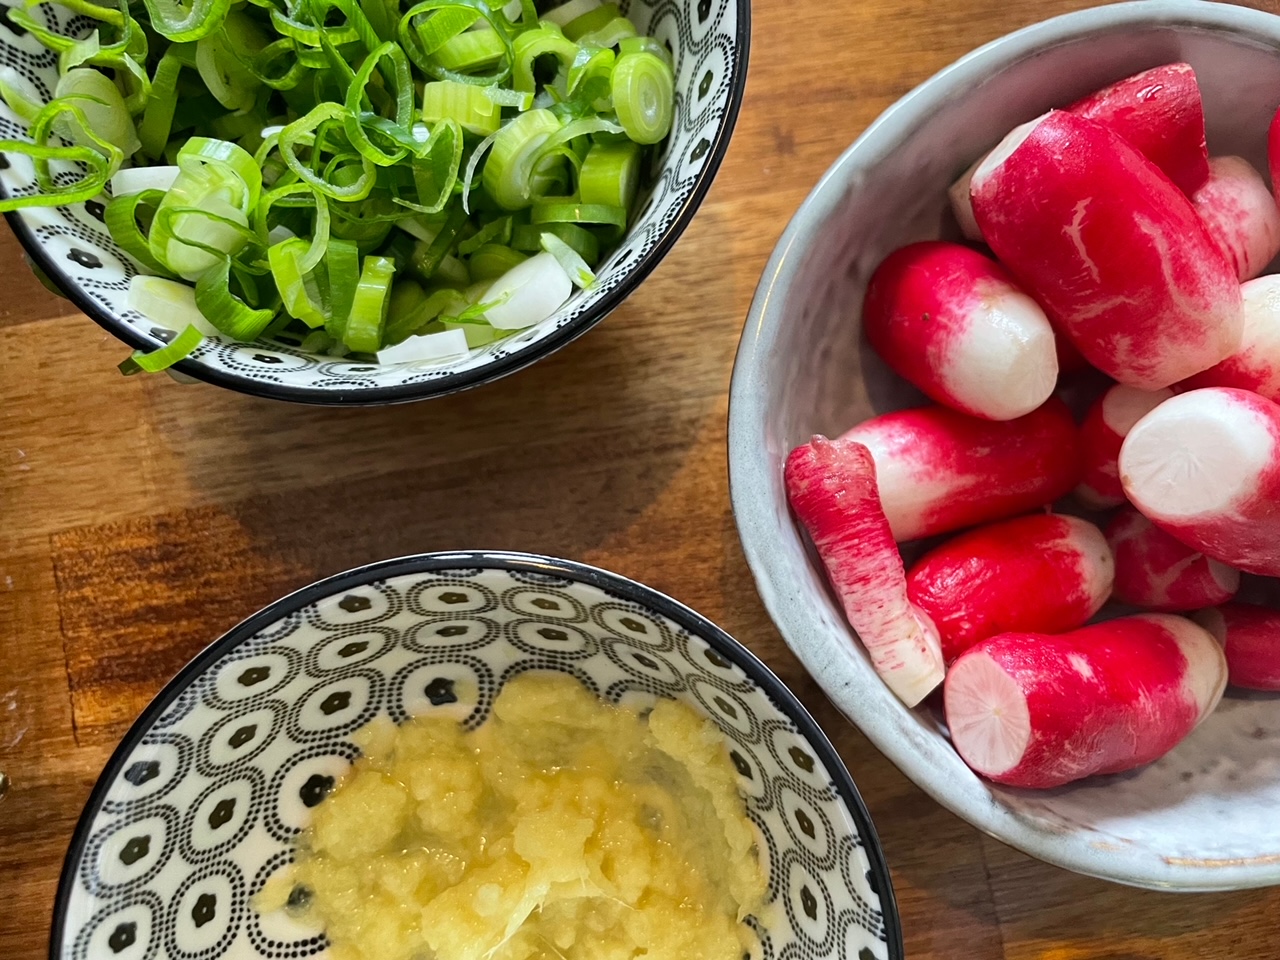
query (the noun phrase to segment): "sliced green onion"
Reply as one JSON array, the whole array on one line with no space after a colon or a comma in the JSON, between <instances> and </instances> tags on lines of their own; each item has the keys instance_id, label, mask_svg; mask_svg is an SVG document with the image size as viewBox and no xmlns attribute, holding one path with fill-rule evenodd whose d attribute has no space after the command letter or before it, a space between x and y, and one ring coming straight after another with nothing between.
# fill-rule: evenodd
<instances>
[{"instance_id":1,"label":"sliced green onion","mask_svg":"<svg viewBox=\"0 0 1280 960\"><path fill-rule=\"evenodd\" d=\"M80 107L88 126L97 139L104 140L114 145L128 158L141 147L135 128L118 87L105 75L94 69L81 67L69 70L60 77L54 95L59 100ZM90 146L69 116L54 125L54 130L75 144Z\"/></svg>"},{"instance_id":2,"label":"sliced green onion","mask_svg":"<svg viewBox=\"0 0 1280 960\"><path fill-rule=\"evenodd\" d=\"M535 225L523 225L513 230L511 244L515 249L531 253L543 250L542 236L547 233L552 233L568 245L590 266L594 266L599 260L600 250L598 237L589 230L574 223L562 222L555 222Z\"/></svg>"},{"instance_id":3,"label":"sliced green onion","mask_svg":"<svg viewBox=\"0 0 1280 960\"><path fill-rule=\"evenodd\" d=\"M33 160L37 183L42 193L27 196L13 197L0 201L0 213L28 207L79 203L97 196L123 161L123 154L115 145L96 137L82 111L73 103L54 100L42 108L32 124L31 135L33 141L0 140L0 153L9 152L26 155ZM48 141L55 123L65 115L69 116L90 145L63 147L49 145ZM86 170L79 179L66 184L55 181L49 166L51 161L57 161L82 164Z\"/></svg>"},{"instance_id":4,"label":"sliced green onion","mask_svg":"<svg viewBox=\"0 0 1280 960\"><path fill-rule=\"evenodd\" d=\"M350 141L365 158L378 166L392 166L404 158L410 151L401 145L387 151L376 145L366 131L399 130L407 140L413 139L409 128L413 118L413 86L409 63L403 52L393 42L386 42L370 53L353 79L348 91L346 106L348 112L344 119L344 128ZM374 70L382 67L384 61L389 61L396 96L394 118L386 118L364 111L363 103L366 99L366 88L372 78Z\"/></svg>"},{"instance_id":5,"label":"sliced green onion","mask_svg":"<svg viewBox=\"0 0 1280 960\"><path fill-rule=\"evenodd\" d=\"M404 13L397 28L397 36L407 56L424 72L438 79L450 79L483 85L501 82L510 76L515 57L511 41L507 34L502 14L491 9L484 0L421 0ZM503 48L499 66L492 74L476 75L453 71L436 61L428 47L435 43L437 52L442 44L456 35L460 30L446 37L428 35L441 14L451 14L455 17L463 17L472 12L492 27ZM434 14L425 21L418 19L428 14Z\"/></svg>"},{"instance_id":6,"label":"sliced green onion","mask_svg":"<svg viewBox=\"0 0 1280 960\"><path fill-rule=\"evenodd\" d=\"M326 319L321 301L321 293L318 279L314 273L304 272L300 266L300 260L310 245L306 240L294 238L284 240L271 246L268 250L268 258L273 279L281 296L285 312L314 328L324 327Z\"/></svg>"},{"instance_id":7,"label":"sliced green onion","mask_svg":"<svg viewBox=\"0 0 1280 960\"><path fill-rule=\"evenodd\" d=\"M225 19L230 8L231 0L192 0L189 6L175 0L143 0L150 15L151 26L159 33L174 42L197 41L217 30Z\"/></svg>"},{"instance_id":8,"label":"sliced green onion","mask_svg":"<svg viewBox=\"0 0 1280 960\"><path fill-rule=\"evenodd\" d=\"M452 71L467 72L493 67L501 61L508 47L497 32L491 29L464 31L439 47L433 55L435 60L440 66Z\"/></svg>"},{"instance_id":9,"label":"sliced green onion","mask_svg":"<svg viewBox=\"0 0 1280 960\"><path fill-rule=\"evenodd\" d=\"M128 308L136 311L157 325L171 329L181 329L186 326L193 326L205 336L217 336L220 332L200 312L196 304L195 291L191 285L160 277L137 274L130 280L126 303Z\"/></svg>"},{"instance_id":10,"label":"sliced green onion","mask_svg":"<svg viewBox=\"0 0 1280 960\"><path fill-rule=\"evenodd\" d=\"M649 36L635 36L621 40L618 45L619 55L646 52L657 56L674 69L672 54L667 45Z\"/></svg>"},{"instance_id":11,"label":"sliced green onion","mask_svg":"<svg viewBox=\"0 0 1280 960\"><path fill-rule=\"evenodd\" d=\"M486 92L489 88L449 81L428 82L423 88L422 119L430 126L445 120L453 120L465 130L481 136L488 136L497 132L501 121L501 107Z\"/></svg>"},{"instance_id":12,"label":"sliced green onion","mask_svg":"<svg viewBox=\"0 0 1280 960\"><path fill-rule=\"evenodd\" d=\"M635 26L630 20L624 17L616 17L603 26L581 36L577 41L581 44L611 48L619 45L622 41L635 37L637 33Z\"/></svg>"},{"instance_id":13,"label":"sliced green onion","mask_svg":"<svg viewBox=\"0 0 1280 960\"><path fill-rule=\"evenodd\" d=\"M612 76L613 102L620 123L629 138L639 144L655 144L665 138L671 127L674 110L674 79L670 65L653 53L627 53L617 59Z\"/></svg>"},{"instance_id":14,"label":"sliced green onion","mask_svg":"<svg viewBox=\"0 0 1280 960\"><path fill-rule=\"evenodd\" d=\"M104 208L104 222L112 238L123 250L137 261L146 272L162 276L171 276L170 271L153 255L146 237L140 228L138 221L140 209L151 211L148 215L148 226L165 193L161 190L149 189L126 195L115 196Z\"/></svg>"},{"instance_id":15,"label":"sliced green onion","mask_svg":"<svg viewBox=\"0 0 1280 960\"><path fill-rule=\"evenodd\" d=\"M502 276L520 263L528 259L527 255L508 246L497 244L485 244L476 249L468 259L470 277L475 281L492 281Z\"/></svg>"},{"instance_id":16,"label":"sliced green onion","mask_svg":"<svg viewBox=\"0 0 1280 960\"><path fill-rule=\"evenodd\" d=\"M588 289L594 286L596 277L585 261L575 250L553 233L545 231L541 238L542 247L548 253L554 256L562 268L576 286L582 289Z\"/></svg>"},{"instance_id":17,"label":"sliced green onion","mask_svg":"<svg viewBox=\"0 0 1280 960\"><path fill-rule=\"evenodd\" d=\"M583 15L602 6L600 0L570 0L568 2L550 9L541 15L541 19L561 27Z\"/></svg>"},{"instance_id":18,"label":"sliced green onion","mask_svg":"<svg viewBox=\"0 0 1280 960\"><path fill-rule=\"evenodd\" d=\"M579 223L596 224L624 228L626 223L626 210L622 207L594 204L588 204L562 199L539 200L533 204L531 219L535 224L558 223Z\"/></svg>"},{"instance_id":19,"label":"sliced green onion","mask_svg":"<svg viewBox=\"0 0 1280 960\"><path fill-rule=\"evenodd\" d=\"M178 166L128 167L116 172L110 182L112 196L117 198L146 191L155 191L164 192L171 188L181 171Z\"/></svg>"},{"instance_id":20,"label":"sliced green onion","mask_svg":"<svg viewBox=\"0 0 1280 960\"><path fill-rule=\"evenodd\" d=\"M203 334L193 325L188 325L174 339L164 346L151 352L135 351L130 358L121 365L122 372L132 372L126 366L149 373L162 372L190 355L203 340Z\"/></svg>"},{"instance_id":21,"label":"sliced green onion","mask_svg":"<svg viewBox=\"0 0 1280 960\"><path fill-rule=\"evenodd\" d=\"M346 184L338 184L316 174L299 159L296 152L298 147L311 147L313 153L320 149L316 136L316 130L329 121L343 121L349 113L342 104L327 102L318 105L307 115L290 124L280 133L278 147L281 155L289 169L319 192L334 199L350 202L366 198L372 190L376 180L376 167L370 158L358 155L362 171L359 177Z\"/></svg>"},{"instance_id":22,"label":"sliced green onion","mask_svg":"<svg viewBox=\"0 0 1280 960\"><path fill-rule=\"evenodd\" d=\"M639 180L641 161L641 147L632 141L620 141L615 143L599 143L592 146L578 171L578 194L583 203L605 205L629 210L635 198Z\"/></svg>"},{"instance_id":23,"label":"sliced green onion","mask_svg":"<svg viewBox=\"0 0 1280 960\"><path fill-rule=\"evenodd\" d=\"M526 31L515 38L513 45L512 80L515 91L534 93L537 85L534 73L534 64L538 58L548 55L555 56L566 69L571 65L578 51L578 47L564 36L558 28L549 24L542 24L537 29Z\"/></svg>"},{"instance_id":24,"label":"sliced green onion","mask_svg":"<svg viewBox=\"0 0 1280 960\"><path fill-rule=\"evenodd\" d=\"M18 118L30 124L39 113L42 105L37 98L38 94L18 71L7 65L0 65L0 96Z\"/></svg>"},{"instance_id":25,"label":"sliced green onion","mask_svg":"<svg viewBox=\"0 0 1280 960\"><path fill-rule=\"evenodd\" d=\"M540 158L540 151L549 136L560 129L561 123L550 110L534 109L518 115L495 134L492 149L485 163L481 180L489 195L504 209L517 210L527 207L533 200L533 184L536 163Z\"/></svg>"},{"instance_id":26,"label":"sliced green onion","mask_svg":"<svg viewBox=\"0 0 1280 960\"><path fill-rule=\"evenodd\" d=\"M509 243L512 232L512 220L510 216L495 218L470 237L457 243L457 252L465 257L486 244L494 242L504 244Z\"/></svg>"},{"instance_id":27,"label":"sliced green onion","mask_svg":"<svg viewBox=\"0 0 1280 960\"><path fill-rule=\"evenodd\" d=\"M389 295L391 282L394 272L394 264L389 258L370 256L365 259L343 334L343 341L353 352L376 353L380 347L390 299Z\"/></svg>"},{"instance_id":28,"label":"sliced green onion","mask_svg":"<svg viewBox=\"0 0 1280 960\"><path fill-rule=\"evenodd\" d=\"M359 252L355 244L345 240L331 239L328 245L326 261L329 286L329 308L325 328L326 332L336 340L342 341L360 278Z\"/></svg>"},{"instance_id":29,"label":"sliced green onion","mask_svg":"<svg viewBox=\"0 0 1280 960\"><path fill-rule=\"evenodd\" d=\"M177 84L183 63L174 52L178 45L174 45L167 50L158 63L151 81L151 91L137 129L141 150L145 155L154 159L161 157L171 131L174 115L178 101Z\"/></svg>"},{"instance_id":30,"label":"sliced green onion","mask_svg":"<svg viewBox=\"0 0 1280 960\"><path fill-rule=\"evenodd\" d=\"M269 326L274 316L274 311L267 309L253 309L233 294L230 285L231 258L223 257L220 262L202 274L195 285L195 301L199 310L218 330L237 341L248 342L257 339Z\"/></svg>"},{"instance_id":31,"label":"sliced green onion","mask_svg":"<svg viewBox=\"0 0 1280 960\"><path fill-rule=\"evenodd\" d=\"M614 3L605 3L594 7L585 11L571 20L562 24L565 37L573 41L577 41L584 36L606 26L621 15L618 5Z\"/></svg>"}]
</instances>

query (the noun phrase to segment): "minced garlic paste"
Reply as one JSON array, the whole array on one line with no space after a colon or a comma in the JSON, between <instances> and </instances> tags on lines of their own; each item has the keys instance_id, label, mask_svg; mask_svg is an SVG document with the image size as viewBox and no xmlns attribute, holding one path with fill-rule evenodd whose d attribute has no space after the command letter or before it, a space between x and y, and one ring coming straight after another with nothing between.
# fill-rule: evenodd
<instances>
[{"instance_id":1,"label":"minced garlic paste","mask_svg":"<svg viewBox=\"0 0 1280 960\"><path fill-rule=\"evenodd\" d=\"M720 731L685 705L662 699L645 717L599 700L571 676L550 672L524 674L505 684L486 723L467 733L452 719L418 718L398 726L382 718L356 735L364 755L315 813L312 826L300 835L297 863L263 890L258 909L290 908L327 931L333 960L633 960L740 960L752 937L742 918L759 910L766 885L749 822Z\"/></svg>"}]
</instances>

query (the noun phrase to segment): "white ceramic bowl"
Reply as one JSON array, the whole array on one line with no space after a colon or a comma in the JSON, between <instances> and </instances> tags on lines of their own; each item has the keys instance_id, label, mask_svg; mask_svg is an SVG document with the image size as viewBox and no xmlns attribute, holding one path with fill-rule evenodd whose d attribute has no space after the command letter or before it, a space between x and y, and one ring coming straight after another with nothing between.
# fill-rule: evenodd
<instances>
[{"instance_id":1,"label":"white ceramic bowl","mask_svg":"<svg viewBox=\"0 0 1280 960\"><path fill-rule=\"evenodd\" d=\"M208 337L192 355L174 367L182 374L235 390L269 398L317 404L364 405L403 402L444 395L491 381L526 367L576 339L619 306L654 269L690 223L725 154L741 102L746 78L750 29L750 0L620 0L619 5L641 31L669 44L674 56L676 101L672 131L653 156L634 204L627 236L596 269L598 282L590 291L578 292L548 320L447 363L376 364L303 352L300 338L286 334L267 342L239 343L225 337ZM6 217L33 262L80 310L132 348L152 351L171 339L176 332L127 308L126 292L138 265L112 240L104 227L102 199L58 208L26 208ZM57 81L56 57L31 36L0 18L0 65L14 69L46 97ZM28 157L0 155L0 193L9 196L35 192L34 168ZM59 32L74 31L74 20L67 9L43 3L29 12ZM0 102L0 138L24 138L27 128ZM78 26L87 34L89 21L81 16ZM19 0L3 0L6 6L21 5Z\"/></svg>"},{"instance_id":2,"label":"white ceramic bowl","mask_svg":"<svg viewBox=\"0 0 1280 960\"><path fill-rule=\"evenodd\" d=\"M570 673L603 697L644 709L660 696L679 699L715 722L726 738L749 815L760 831L769 883L766 909L746 920L760 933L760 947L746 960L903 960L902 938L888 872L866 810L838 755L799 701L752 653L689 608L632 581L585 565L522 554L474 552L424 555L372 564L314 584L261 610L197 656L148 707L111 758L87 804L69 849L55 904L50 956L54 960L325 960L326 937L279 914L258 916L250 899L293 855L292 839L358 753L350 735L376 716L445 715L473 728L483 722L505 680L532 668Z\"/></svg>"},{"instance_id":3,"label":"white ceramic bowl","mask_svg":"<svg viewBox=\"0 0 1280 960\"><path fill-rule=\"evenodd\" d=\"M834 436L870 416L923 400L889 372L860 337L859 313L867 278L886 254L909 241L956 235L947 212L946 189L953 179L1012 127L1114 80L1162 63L1186 59L1195 67L1203 91L1211 154L1240 154L1265 170L1265 132L1280 100L1280 17L1241 7L1190 0L1146 0L1081 11L1044 22L994 41L939 73L892 106L834 164L796 214L773 253L752 306L734 370L729 423L731 494L742 541L762 597L785 639L838 707L904 772L947 808L993 836L1027 853L1075 871L1142 887L1188 890L1230 889L1280 883L1280 703L1272 696L1230 694L1212 716L1169 756L1141 770L1039 793L989 785L968 770L929 711L906 709L876 677L789 513L781 477L786 452L816 432Z\"/></svg>"}]
</instances>

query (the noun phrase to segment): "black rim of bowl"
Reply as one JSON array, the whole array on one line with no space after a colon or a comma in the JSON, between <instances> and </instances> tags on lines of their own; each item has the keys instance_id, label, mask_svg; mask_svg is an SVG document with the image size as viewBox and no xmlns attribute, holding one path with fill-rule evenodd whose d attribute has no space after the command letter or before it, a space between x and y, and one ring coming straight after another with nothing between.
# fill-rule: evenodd
<instances>
[{"instance_id":1,"label":"black rim of bowl","mask_svg":"<svg viewBox=\"0 0 1280 960\"><path fill-rule=\"evenodd\" d=\"M890 960L903 960L903 937L891 877L875 827L849 772L816 720L780 679L744 645L694 610L656 590L625 577L583 563L524 553L482 550L421 554L371 563L316 582L275 601L238 624L199 653L168 682L135 721L107 761L81 813L65 857L54 904L49 951L50 960L62 960L67 913L77 871L88 844L91 827L111 788L138 742L184 690L221 657L268 626L317 601L349 589L398 576L452 569L499 569L551 575L592 586L652 610L672 620L740 667L768 696L781 713L793 720L828 771L858 830L880 902Z\"/></svg>"},{"instance_id":2,"label":"black rim of bowl","mask_svg":"<svg viewBox=\"0 0 1280 960\"><path fill-rule=\"evenodd\" d=\"M623 281L585 312L536 343L473 370L415 383L366 388L335 388L297 387L239 376L190 360L179 361L172 369L193 378L253 396L316 405L357 406L402 403L448 395L505 377L522 369L568 345L610 314L649 276L692 222L722 163L736 125L744 93L748 68L751 27L751 0L734 0L739 18L729 66L730 80L729 97L723 120L718 127L706 162L684 207L656 243L635 264ZM29 257L80 311L131 348L150 351L157 348L156 342L113 316L74 282L36 239L18 212L12 210L4 215ZM7 190L0 186L0 197L8 198Z\"/></svg>"}]
</instances>

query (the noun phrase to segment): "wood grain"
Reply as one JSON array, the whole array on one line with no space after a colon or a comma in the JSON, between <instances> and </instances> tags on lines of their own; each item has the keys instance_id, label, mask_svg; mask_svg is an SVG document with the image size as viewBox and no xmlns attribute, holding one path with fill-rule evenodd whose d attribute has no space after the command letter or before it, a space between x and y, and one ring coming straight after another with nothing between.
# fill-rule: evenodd
<instances>
[{"instance_id":1,"label":"wood grain","mask_svg":"<svg viewBox=\"0 0 1280 960\"><path fill-rule=\"evenodd\" d=\"M729 512L725 456L727 388L738 337L760 271L791 213L831 161L890 103L938 69L979 44L1044 17L1087 5L1083 0L862 0L856 3L757 0L749 84L738 129L715 186L686 235L639 292L591 334L531 369L476 391L411 407L335 411L286 406L159 377L122 379L114 369L127 350L29 277L12 236L0 230L0 261L8 267L0 297L0 766L14 781L0 812L0 956L21 960L42 958L61 859L82 804L120 733L181 663L218 634L276 596L345 567L398 554L463 547L542 551L592 562L642 580L699 609L749 645L793 687L830 733L864 794L891 865L910 957L922 960L1129 960L1279 957L1280 890L1184 898L1136 891L1064 873L987 839L922 794L835 712L787 650L757 600Z\"/></svg>"}]
</instances>

